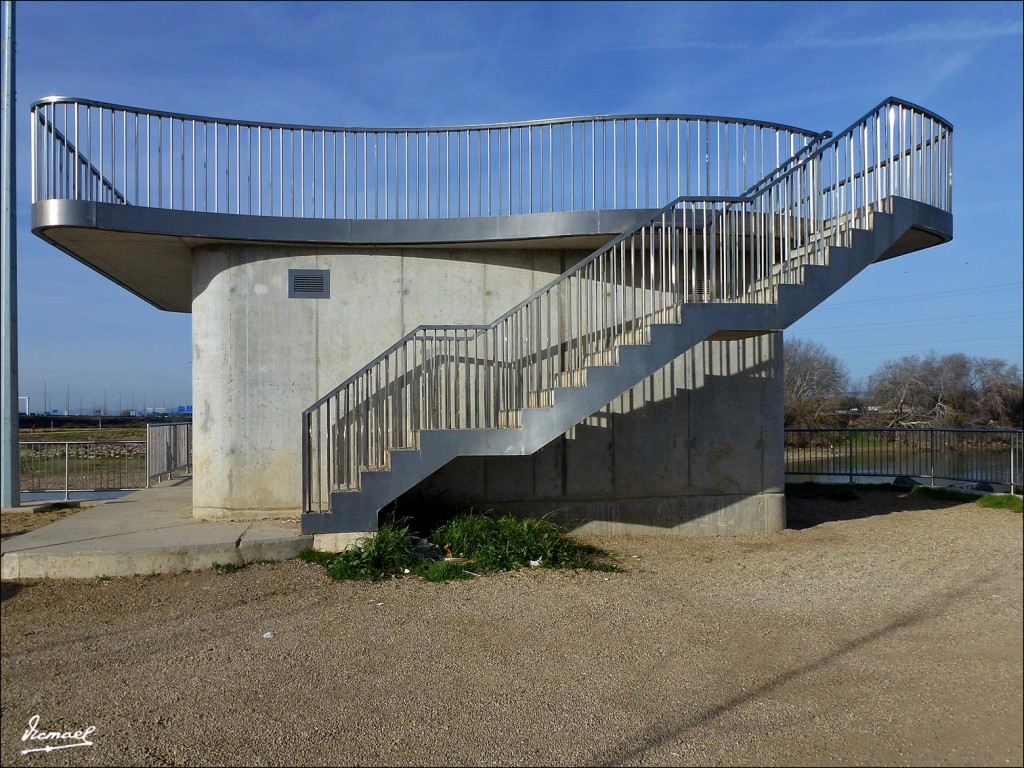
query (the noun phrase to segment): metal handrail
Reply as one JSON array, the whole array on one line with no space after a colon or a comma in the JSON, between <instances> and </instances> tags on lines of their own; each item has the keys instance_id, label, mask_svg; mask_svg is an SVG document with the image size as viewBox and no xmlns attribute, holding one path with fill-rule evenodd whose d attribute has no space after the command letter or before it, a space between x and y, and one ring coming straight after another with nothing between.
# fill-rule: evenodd
<instances>
[{"instance_id":1,"label":"metal handrail","mask_svg":"<svg viewBox=\"0 0 1024 768\"><path fill-rule=\"evenodd\" d=\"M905 197L949 211L951 200L951 133L948 123L891 98L846 129L787 168L775 170L750 196L679 196L640 225L623 233L488 325L418 327L303 413L303 511L322 511L331 490L358 489L362 470L387 468L392 450L417 447L419 431L433 429L475 429L514 426L522 408L541 402L554 387L581 383L579 376L589 365L608 364L620 344L640 343L648 325L680 321L685 304L716 302L773 302L779 285L798 282L802 265L827 264L830 245L849 245L852 230L870 228L870 215L885 210L892 197Z\"/></svg>"},{"instance_id":2,"label":"metal handrail","mask_svg":"<svg viewBox=\"0 0 1024 768\"><path fill-rule=\"evenodd\" d=\"M371 361L362 369L310 406L307 411L317 408L353 381L366 370L376 365L404 345L415 339L450 340L460 338L457 334L447 335L440 332L449 331L469 333L471 340L477 335L494 329L559 284L575 275L605 253L645 227L655 227L680 204L691 203L744 203L747 199L739 196L723 196L701 197L683 196L673 201L633 228L619 235L581 261L569 268L493 321L485 324L470 324L418 325Z\"/></svg>"},{"instance_id":3,"label":"metal handrail","mask_svg":"<svg viewBox=\"0 0 1024 768\"><path fill-rule=\"evenodd\" d=\"M82 190L84 199L127 205L128 201L102 173L79 151L77 146L71 143L63 133L50 125L48 129L51 142L63 148L63 153L54 153L56 172L53 179L69 182L67 189ZM71 172L62 161L70 158L75 169L72 183ZM85 183L77 173L84 170L86 178L93 183ZM42 117L37 115L41 125L47 127ZM33 185L37 179L33 174ZM33 186L33 199L34 195L35 186Z\"/></svg>"},{"instance_id":4,"label":"metal handrail","mask_svg":"<svg viewBox=\"0 0 1024 768\"><path fill-rule=\"evenodd\" d=\"M428 128L349 128L242 121L131 107L100 101L53 96L32 104L33 202L50 199L97 200L69 175L66 157L72 150L77 163L83 156L118 189L124 199L104 201L175 210L307 218L372 219L454 218L605 209L656 208L681 195L735 195L824 135L784 124L739 118L677 114L612 115Z\"/></svg>"},{"instance_id":5,"label":"metal handrail","mask_svg":"<svg viewBox=\"0 0 1024 768\"><path fill-rule=\"evenodd\" d=\"M910 102L893 97L888 97L840 133L820 143L796 164L777 176L769 173L770 182L762 187L760 182L753 187L763 193L769 187L784 183L794 174L820 160L824 153L834 149L844 141L849 141L854 131L866 125L889 107L897 107L900 111L900 123L901 129L903 124L903 110L909 116L922 118L921 132L924 132L924 119L929 119L931 132L938 130L942 133L951 134L952 124L937 114ZM951 188L951 153L948 164L948 184ZM947 211L951 211L951 198L941 207ZM909 147L906 151L913 151L914 147ZM871 172L870 166L865 172Z\"/></svg>"}]
</instances>

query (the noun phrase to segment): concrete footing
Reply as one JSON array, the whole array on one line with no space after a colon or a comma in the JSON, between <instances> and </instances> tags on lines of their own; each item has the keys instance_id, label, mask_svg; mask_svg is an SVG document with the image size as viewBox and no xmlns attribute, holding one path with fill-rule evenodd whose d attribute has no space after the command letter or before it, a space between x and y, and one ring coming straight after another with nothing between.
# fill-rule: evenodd
<instances>
[{"instance_id":1,"label":"concrete footing","mask_svg":"<svg viewBox=\"0 0 1024 768\"><path fill-rule=\"evenodd\" d=\"M545 502L495 504L490 506L491 511L525 517L545 517L566 527L574 532L598 535L637 535L708 536L778 532L786 527L785 493L765 493L748 496L703 496L627 499L600 501L586 500L566 501L556 508Z\"/></svg>"},{"instance_id":2,"label":"concrete footing","mask_svg":"<svg viewBox=\"0 0 1024 768\"><path fill-rule=\"evenodd\" d=\"M313 535L313 549L320 551L332 553L342 552L353 548L362 542L373 537L374 532L342 532L340 533L318 534Z\"/></svg>"}]
</instances>

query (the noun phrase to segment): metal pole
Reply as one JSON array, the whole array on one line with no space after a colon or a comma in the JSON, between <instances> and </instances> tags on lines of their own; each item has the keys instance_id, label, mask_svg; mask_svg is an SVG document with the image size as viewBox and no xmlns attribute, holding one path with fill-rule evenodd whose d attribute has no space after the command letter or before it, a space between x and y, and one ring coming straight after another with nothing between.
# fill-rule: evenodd
<instances>
[{"instance_id":1,"label":"metal pole","mask_svg":"<svg viewBox=\"0 0 1024 768\"><path fill-rule=\"evenodd\" d=\"M1015 475L1015 457L1014 453L1015 441L1015 436L1012 432L1010 435L1010 492L1011 494L1015 493L1016 480Z\"/></svg>"},{"instance_id":2,"label":"metal pole","mask_svg":"<svg viewBox=\"0 0 1024 768\"><path fill-rule=\"evenodd\" d=\"M0 281L2 288L0 319L2 334L2 372L0 380L0 432L2 436L0 470L0 507L20 507L18 387L16 229L16 147L14 123L15 90L14 27L14 0L3 0L2 98L0 102L0 166L0 186L2 235L0 235Z\"/></svg>"},{"instance_id":3,"label":"metal pole","mask_svg":"<svg viewBox=\"0 0 1024 768\"><path fill-rule=\"evenodd\" d=\"M848 433L848 462L849 480L850 484L854 484L854 430L850 430Z\"/></svg>"},{"instance_id":4,"label":"metal pole","mask_svg":"<svg viewBox=\"0 0 1024 768\"><path fill-rule=\"evenodd\" d=\"M930 437L930 486L935 487L935 429L929 429ZM948 471L947 474L951 474Z\"/></svg>"}]
</instances>

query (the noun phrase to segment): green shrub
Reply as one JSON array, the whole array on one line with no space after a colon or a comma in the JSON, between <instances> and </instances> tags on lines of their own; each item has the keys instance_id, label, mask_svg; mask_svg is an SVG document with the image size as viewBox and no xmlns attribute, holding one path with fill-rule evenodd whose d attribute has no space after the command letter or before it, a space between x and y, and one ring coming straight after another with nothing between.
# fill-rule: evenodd
<instances>
[{"instance_id":1,"label":"green shrub","mask_svg":"<svg viewBox=\"0 0 1024 768\"><path fill-rule=\"evenodd\" d=\"M333 559L337 557L337 553L320 551L312 548L307 548L302 550L298 553L298 557L304 561L324 566L328 566Z\"/></svg>"},{"instance_id":2,"label":"green shrub","mask_svg":"<svg viewBox=\"0 0 1024 768\"><path fill-rule=\"evenodd\" d=\"M333 556L327 564L328 573L336 580L377 580L418 568L422 561L413 548L415 541L407 526L385 524L380 526L375 535L365 538L356 546Z\"/></svg>"},{"instance_id":3,"label":"green shrub","mask_svg":"<svg viewBox=\"0 0 1024 768\"><path fill-rule=\"evenodd\" d=\"M618 567L600 560L606 553L577 541L555 524L534 518L494 517L476 514L458 516L436 529L430 538L436 544L438 557L443 549L453 557L464 558L472 563L472 571L458 563L428 555L407 526L388 523L382 524L376 534L361 541L353 548L340 553L328 553L307 549L298 553L301 559L324 567L334 580L377 580L400 574L416 574L432 582L468 578L476 573L518 569L532 565L617 572Z\"/></svg>"},{"instance_id":4,"label":"green shrub","mask_svg":"<svg viewBox=\"0 0 1024 768\"><path fill-rule=\"evenodd\" d=\"M510 516L495 518L485 515L471 514L461 516L441 526L434 532L433 539L439 546L446 547L454 556L471 558L482 571L514 570L536 563L544 567L555 567L592 569L600 566L598 559L603 552L578 542L560 527L546 520L534 518L517 518Z\"/></svg>"},{"instance_id":5,"label":"green shrub","mask_svg":"<svg viewBox=\"0 0 1024 768\"><path fill-rule=\"evenodd\" d=\"M419 570L419 574L428 581L437 582L466 579L472 578L472 574L465 568L461 565L443 560L429 562Z\"/></svg>"}]
</instances>

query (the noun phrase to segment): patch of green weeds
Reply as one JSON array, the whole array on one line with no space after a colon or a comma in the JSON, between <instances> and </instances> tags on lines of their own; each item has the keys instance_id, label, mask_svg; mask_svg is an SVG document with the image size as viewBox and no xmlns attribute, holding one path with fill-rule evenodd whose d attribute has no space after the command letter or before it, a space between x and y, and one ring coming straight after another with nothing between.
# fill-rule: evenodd
<instances>
[{"instance_id":1,"label":"patch of green weeds","mask_svg":"<svg viewBox=\"0 0 1024 768\"><path fill-rule=\"evenodd\" d=\"M329 565L332 560L337 557L337 553L320 551L312 548L308 548L301 550L298 554L298 558L308 562L320 565L325 567Z\"/></svg>"},{"instance_id":2,"label":"patch of green weeds","mask_svg":"<svg viewBox=\"0 0 1024 768\"><path fill-rule=\"evenodd\" d=\"M420 566L422 559L413 549L416 540L406 525L382 524L376 534L362 540L354 547L333 556L326 566L329 574L334 580L377 580L391 575L411 572Z\"/></svg>"},{"instance_id":3,"label":"patch of green weeds","mask_svg":"<svg viewBox=\"0 0 1024 768\"><path fill-rule=\"evenodd\" d=\"M435 529L429 538L440 552L467 562L459 562L428 556L408 526L383 522L376 534L358 542L355 547L340 553L329 553L308 549L298 553L301 559L324 567L334 580L377 580L397 575L418 575L430 581L443 581L468 578L476 574L536 566L618 572L618 567L606 561L607 553L578 541L554 523L534 518L495 517L479 514L459 515Z\"/></svg>"},{"instance_id":4,"label":"patch of green weeds","mask_svg":"<svg viewBox=\"0 0 1024 768\"><path fill-rule=\"evenodd\" d=\"M1024 498L1018 496L1007 494L994 494L982 496L976 503L980 506L992 509L1003 509L1019 513L1024 513Z\"/></svg>"},{"instance_id":5,"label":"patch of green weeds","mask_svg":"<svg viewBox=\"0 0 1024 768\"><path fill-rule=\"evenodd\" d=\"M425 568L418 569L418 574L428 581L439 582L453 580L471 579L474 576L462 565L443 560L431 561Z\"/></svg>"},{"instance_id":6,"label":"patch of green weeds","mask_svg":"<svg viewBox=\"0 0 1024 768\"><path fill-rule=\"evenodd\" d=\"M597 562L599 551L579 542L554 523L538 518L494 517L478 514L462 515L439 527L434 533L432 540L441 547L446 547L453 555L472 559L484 571L511 570L537 564L544 567L588 569Z\"/></svg>"}]
</instances>

